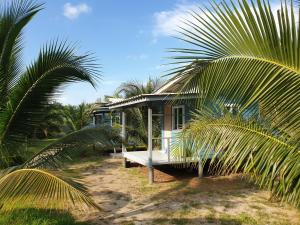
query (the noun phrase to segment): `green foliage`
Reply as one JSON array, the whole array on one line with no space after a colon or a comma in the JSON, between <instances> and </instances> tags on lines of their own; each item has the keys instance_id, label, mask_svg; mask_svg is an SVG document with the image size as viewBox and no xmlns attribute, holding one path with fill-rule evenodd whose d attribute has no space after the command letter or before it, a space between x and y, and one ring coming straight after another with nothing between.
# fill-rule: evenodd
<instances>
[{"instance_id":1,"label":"green foliage","mask_svg":"<svg viewBox=\"0 0 300 225\"><path fill-rule=\"evenodd\" d=\"M102 150L120 145L121 139L118 130L112 128L108 126L99 127L82 129L71 133L62 138L56 140L45 147L38 152L24 163L21 167L24 168L47 168L58 167L60 161L67 158L75 152L88 147L92 148L97 147L98 150L102 149Z\"/></svg>"},{"instance_id":2,"label":"green foliage","mask_svg":"<svg viewBox=\"0 0 300 225\"><path fill-rule=\"evenodd\" d=\"M94 107L93 105L84 103L81 103L81 104L77 106L69 105L63 107L63 114L65 118L66 122L67 128L68 129L72 131L77 131L85 127L91 123L91 114Z\"/></svg>"},{"instance_id":3,"label":"green foliage","mask_svg":"<svg viewBox=\"0 0 300 225\"><path fill-rule=\"evenodd\" d=\"M126 111L127 124L128 142L133 143L137 145L147 145L147 108L140 108L131 108ZM120 97L128 98L143 94L151 94L162 85L162 80L157 78L156 79L150 78L145 84L137 81L126 82L120 85L115 92L115 96ZM160 131L159 118L155 117L157 118L153 118L153 133L154 137L160 137Z\"/></svg>"},{"instance_id":4,"label":"green foliage","mask_svg":"<svg viewBox=\"0 0 300 225\"><path fill-rule=\"evenodd\" d=\"M24 152L24 142L36 128L45 129L56 127L61 120L55 117L59 114L55 111L47 112L54 97L59 94L65 85L78 81L83 81L95 86L99 73L98 67L95 63L95 59L89 54L77 55L75 46L55 40L45 45L40 51L36 60L25 68L21 67L22 39L22 30L43 7L29 0L14 0L12 1L2 1L0 8L0 124L0 168L13 166L0 173L0 210L9 210L21 207L51 208L66 209L76 206L78 208L97 207L78 183L37 168L35 167L44 167L51 164L52 167L56 165L54 158L58 157L60 152L71 146L76 146L75 142L71 142L72 136L71 134L60 141L65 143L59 146L52 144L33 156L30 160L21 165ZM77 142L81 142L79 134L85 135L84 131L72 135L77 137ZM66 145L65 140L71 141Z\"/></svg>"},{"instance_id":5,"label":"green foliage","mask_svg":"<svg viewBox=\"0 0 300 225\"><path fill-rule=\"evenodd\" d=\"M188 136L187 145L188 154L199 153L198 150L205 150L206 154L214 153L214 157L220 159L218 170L224 172L233 172L241 170L252 175L258 183L269 188L277 196L299 207L300 186L299 159L300 127L300 46L300 33L299 20L296 16L295 10L299 11L298 7L294 8L292 4L282 3L281 9L274 14L269 2L259 0L248 2L244 0L233 2L223 1L219 4L212 2L209 8L199 8L199 12L190 12L192 19L185 21L185 26L180 28L180 38L195 48L177 49L170 50L180 55L174 57L181 66L170 72L178 74L174 78L186 83L179 91L192 91L199 94L198 106L200 110L191 125L185 132ZM206 109L209 103L226 106L236 107L240 114L236 117L229 117L225 114L220 114L218 118L213 110L208 117ZM257 116L250 121L250 114Z\"/></svg>"},{"instance_id":6,"label":"green foliage","mask_svg":"<svg viewBox=\"0 0 300 225\"><path fill-rule=\"evenodd\" d=\"M177 148L175 148L174 153L177 157L183 154L190 156L201 157L203 165L208 158L212 158L210 170L219 174L224 174L240 172L249 173L252 177L260 186L265 187L273 191L274 196L279 197L292 203L299 207L300 197L300 160L299 149L297 144L285 138L280 132L267 125L252 118L244 118L240 115L235 116L225 110L219 110L215 107L212 109L203 109L195 114L193 120L183 133Z\"/></svg>"},{"instance_id":7,"label":"green foliage","mask_svg":"<svg viewBox=\"0 0 300 225\"><path fill-rule=\"evenodd\" d=\"M59 103L53 102L55 103L50 104L45 108L43 117L39 123L37 124L32 132L29 136L29 138L33 139L40 138L47 138L45 139L58 137L64 134L64 130L66 121L66 119L64 115L64 106Z\"/></svg>"},{"instance_id":8,"label":"green foliage","mask_svg":"<svg viewBox=\"0 0 300 225\"><path fill-rule=\"evenodd\" d=\"M0 225L8 225L6 224L15 225L87 225L86 223L82 222L76 222L72 215L71 214L64 211L49 211L38 209L22 209L24 210L18 209L20 210L15 210L9 213L0 213Z\"/></svg>"},{"instance_id":9,"label":"green foliage","mask_svg":"<svg viewBox=\"0 0 300 225\"><path fill-rule=\"evenodd\" d=\"M90 208L98 208L98 206L91 200L83 187L78 183L58 175L55 176L53 170L50 174L47 170L33 169L20 169L4 175L0 179L0 199L1 211L9 211L18 208L29 208L33 207L37 208L54 209L67 209L74 205L76 201L76 209L83 210Z\"/></svg>"},{"instance_id":10,"label":"green foliage","mask_svg":"<svg viewBox=\"0 0 300 225\"><path fill-rule=\"evenodd\" d=\"M152 78L150 76L146 83L144 83L137 81L133 81L125 82L120 85L115 92L115 96L123 96L124 98L128 98L139 95L144 94L148 94L152 93L162 85L162 80L158 78Z\"/></svg>"}]
</instances>

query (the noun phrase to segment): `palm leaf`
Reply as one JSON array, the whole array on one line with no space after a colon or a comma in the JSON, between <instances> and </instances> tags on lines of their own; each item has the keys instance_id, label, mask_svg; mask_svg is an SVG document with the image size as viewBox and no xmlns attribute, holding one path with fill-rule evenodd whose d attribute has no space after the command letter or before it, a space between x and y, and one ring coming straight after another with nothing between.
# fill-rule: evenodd
<instances>
[{"instance_id":1,"label":"palm leaf","mask_svg":"<svg viewBox=\"0 0 300 225\"><path fill-rule=\"evenodd\" d=\"M23 29L37 12L41 10L42 5L33 3L32 1L25 1L15 0L13 1L4 1L0 9L0 75L0 106L4 104L8 94L9 90L13 87L15 82L18 77L20 70L21 63L20 54L22 50L22 31Z\"/></svg>"},{"instance_id":2,"label":"palm leaf","mask_svg":"<svg viewBox=\"0 0 300 225\"><path fill-rule=\"evenodd\" d=\"M86 192L81 185L72 181L54 175L45 170L31 169L21 169L8 174L0 178L0 202L1 210L7 211L18 208L27 208L32 207L36 208L57 209L62 209L75 208L81 210L86 210L92 208L100 209L88 196Z\"/></svg>"},{"instance_id":3,"label":"palm leaf","mask_svg":"<svg viewBox=\"0 0 300 225\"><path fill-rule=\"evenodd\" d=\"M274 195L299 207L300 193L300 148L299 143L292 140L281 135L280 131L269 126L263 125L262 121L246 118L239 116L234 116L229 113L224 114L224 110L220 110L203 108L194 115L194 119L181 136L173 153L177 157L182 158L182 153L189 154L193 157L201 158L203 165L208 158L212 158L210 164L210 170L218 174L225 174L239 172L243 172L251 175L254 180L260 185L267 188L272 191Z\"/></svg>"},{"instance_id":4,"label":"palm leaf","mask_svg":"<svg viewBox=\"0 0 300 225\"><path fill-rule=\"evenodd\" d=\"M241 0L236 4L223 1L219 4L212 3L210 9L199 9L200 12L190 12L193 19L186 21L186 26L181 28L181 39L195 46L195 49L172 49L171 51L185 55L173 57L177 60L197 63L207 62L200 72L197 66L196 70L191 70L190 64L179 68L172 73L178 73L175 79L179 77L187 82L181 91L197 90L202 100L200 106L207 100L223 103L235 103L240 105L243 112L258 104L260 109L266 112L265 116L271 121L281 121L276 125L279 129L284 130L291 135L293 134L299 137L300 125L300 107L298 99L300 98L300 61L299 54L300 32L299 23L295 22L300 18L295 18L294 7L284 4L278 12L278 16L274 15L268 2L258 0L249 4L246 0Z\"/></svg>"},{"instance_id":5,"label":"palm leaf","mask_svg":"<svg viewBox=\"0 0 300 225\"><path fill-rule=\"evenodd\" d=\"M117 146L121 144L121 139L120 135L118 131L110 127L106 126L97 127L85 128L78 131L73 132L54 142L47 146L36 154L22 165L18 168L54 168L59 167L60 163L63 159L70 159L69 155L73 152L89 147L92 148L96 143L99 149L101 147L104 149L112 149Z\"/></svg>"},{"instance_id":6,"label":"palm leaf","mask_svg":"<svg viewBox=\"0 0 300 225\"><path fill-rule=\"evenodd\" d=\"M76 56L74 52L74 47L67 46L66 44L55 41L43 48L36 62L33 63L21 77L9 95L8 107L0 111L1 122L0 120L0 143L8 145L7 144L23 141L23 137L29 134L29 132L34 126L40 122L43 114L43 109L48 106L49 102L56 94L60 93L60 89L62 86L75 81L85 81L95 86L95 78L97 78L98 72L97 67L94 63L94 59L88 55L80 56Z\"/></svg>"}]
</instances>

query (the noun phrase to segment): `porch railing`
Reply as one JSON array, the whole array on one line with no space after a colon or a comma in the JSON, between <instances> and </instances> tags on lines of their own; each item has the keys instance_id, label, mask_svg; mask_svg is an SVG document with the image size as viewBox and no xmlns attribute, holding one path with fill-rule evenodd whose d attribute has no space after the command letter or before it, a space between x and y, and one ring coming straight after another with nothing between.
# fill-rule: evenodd
<instances>
[{"instance_id":1,"label":"porch railing","mask_svg":"<svg viewBox=\"0 0 300 225\"><path fill-rule=\"evenodd\" d=\"M167 155L168 159L168 162L170 162L171 154L171 137L159 137L157 138L152 138L153 143L152 147L153 145L153 150L155 150L155 148L159 148L156 150L166 150ZM164 147L164 149L160 149L163 147Z\"/></svg>"}]
</instances>

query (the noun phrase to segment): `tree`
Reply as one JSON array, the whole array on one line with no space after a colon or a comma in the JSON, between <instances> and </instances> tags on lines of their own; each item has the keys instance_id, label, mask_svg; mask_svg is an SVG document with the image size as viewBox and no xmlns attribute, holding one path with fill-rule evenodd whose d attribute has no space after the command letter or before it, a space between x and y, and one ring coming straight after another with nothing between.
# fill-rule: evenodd
<instances>
[{"instance_id":1,"label":"tree","mask_svg":"<svg viewBox=\"0 0 300 225\"><path fill-rule=\"evenodd\" d=\"M250 174L253 179L262 186L270 189L274 195L299 207L300 199L300 93L299 85L300 81L300 37L299 18L295 18L294 6L283 3L275 15L269 2L257 0L249 3L245 0L240 1L228 3L224 1L218 4L213 2L209 8L202 9L198 12L191 12L190 17L181 28L181 34L180 39L194 46L194 48L172 49L171 51L181 55L173 58L184 64L175 70L176 78L186 82L181 91L192 90L199 94L198 111L193 121L183 133L182 140L185 144L185 149L176 149L182 151L187 151L191 154L214 154L214 159L218 158L220 162L213 169L224 173L240 171ZM238 115L224 113L226 106L238 107Z\"/></svg>"},{"instance_id":2,"label":"tree","mask_svg":"<svg viewBox=\"0 0 300 225\"><path fill-rule=\"evenodd\" d=\"M66 120L66 122L71 131L76 131L81 129L85 127L91 123L91 114L94 107L90 104L82 103L81 104L77 106L69 105L65 106L63 115L65 116Z\"/></svg>"},{"instance_id":3,"label":"tree","mask_svg":"<svg viewBox=\"0 0 300 225\"><path fill-rule=\"evenodd\" d=\"M44 113L41 120L35 127L29 137L34 138L43 138L56 137L60 135L64 134L64 126L66 122L66 119L64 115L64 106L59 103L53 102L55 103L50 104L45 108Z\"/></svg>"},{"instance_id":4,"label":"tree","mask_svg":"<svg viewBox=\"0 0 300 225\"><path fill-rule=\"evenodd\" d=\"M38 12L42 10L42 5L27 1L15 0L1 3L0 16L0 113L0 144L1 166L15 165L16 166L0 172L0 208L7 210L13 208L26 206L44 208L67 208L75 205L79 207L97 207L82 188L76 183L60 176L57 172L50 172L44 169L48 165L55 166L62 149L75 146L75 142L70 139L80 140L78 135L86 134L86 139L91 139L92 133L85 130L72 134L66 138L70 143L51 145L44 149L22 165L16 165L14 161L12 156L23 153L19 148L24 140L42 121L50 101L59 93L64 85L78 81L83 81L95 86L99 73L93 57L89 55L76 55L75 46L70 46L66 42L52 41L41 49L36 60L24 69L21 66L21 55L23 47L23 39L22 32L24 28ZM105 142L105 131L96 134Z\"/></svg>"},{"instance_id":5,"label":"tree","mask_svg":"<svg viewBox=\"0 0 300 225\"><path fill-rule=\"evenodd\" d=\"M128 123L127 129L129 140L135 143L144 145L148 142L147 135L147 111L143 108L133 108L127 110L127 125ZM119 98L122 96L125 98L129 98L135 96L143 94L151 94L162 85L162 80L157 78L153 78L149 77L148 82L144 83L137 81L131 81L123 83L118 87L114 95L114 96ZM158 137L160 134L159 119L154 118L153 123L153 132L155 137Z\"/></svg>"},{"instance_id":6,"label":"tree","mask_svg":"<svg viewBox=\"0 0 300 225\"><path fill-rule=\"evenodd\" d=\"M117 89L114 95L114 96L119 97L121 95L126 98L127 98L143 94L148 94L152 93L162 85L162 80L158 78L153 78L149 77L146 83L144 83L137 81L131 81L122 83Z\"/></svg>"}]
</instances>

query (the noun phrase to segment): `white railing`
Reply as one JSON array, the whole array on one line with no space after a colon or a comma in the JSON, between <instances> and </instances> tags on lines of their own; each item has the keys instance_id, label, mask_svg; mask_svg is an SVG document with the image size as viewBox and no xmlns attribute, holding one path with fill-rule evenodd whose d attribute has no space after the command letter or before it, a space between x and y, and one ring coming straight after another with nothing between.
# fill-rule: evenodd
<instances>
[{"instance_id":1,"label":"white railing","mask_svg":"<svg viewBox=\"0 0 300 225\"><path fill-rule=\"evenodd\" d=\"M171 154L171 137L161 137L157 138L152 138L152 141L160 141L160 143L158 144L152 143L154 144L151 146L157 147L155 146L159 146L159 150L166 150L167 155L168 159L168 162L170 162ZM162 145L164 148L165 149L161 149Z\"/></svg>"}]
</instances>

